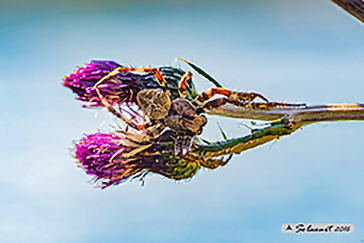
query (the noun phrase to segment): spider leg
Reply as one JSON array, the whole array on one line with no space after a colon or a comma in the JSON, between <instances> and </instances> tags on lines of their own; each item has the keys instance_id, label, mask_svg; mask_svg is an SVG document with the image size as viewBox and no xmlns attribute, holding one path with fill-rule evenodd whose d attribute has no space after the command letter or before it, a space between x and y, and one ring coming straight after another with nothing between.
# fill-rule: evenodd
<instances>
[{"instance_id":1,"label":"spider leg","mask_svg":"<svg viewBox=\"0 0 364 243\"><path fill-rule=\"evenodd\" d=\"M123 68L123 72L138 72L153 73L158 83L162 88L167 89L166 86L166 82L164 78L158 68L150 67L139 67L135 68L131 67L125 67L127 68Z\"/></svg>"},{"instance_id":2,"label":"spider leg","mask_svg":"<svg viewBox=\"0 0 364 243\"><path fill-rule=\"evenodd\" d=\"M119 112L107 102L107 101L102 95L99 89L99 85L103 83L106 80L121 73L130 72L145 72L154 73L155 76L160 86L162 86L165 90L166 88L166 83L162 75L158 69L157 68L149 67L134 68L132 67L118 67L111 72L107 75L100 79L93 87L96 91L102 103L109 111L128 125L134 129L139 130L137 131L143 130L152 126L156 124L153 122L148 122L141 124L137 124L127 119Z\"/></svg>"},{"instance_id":3,"label":"spider leg","mask_svg":"<svg viewBox=\"0 0 364 243\"><path fill-rule=\"evenodd\" d=\"M158 68L152 67L118 67L98 81L94 86L95 88L104 81L120 73L137 72L153 73L156 79L160 86L166 88L166 82L164 78Z\"/></svg>"},{"instance_id":4,"label":"spider leg","mask_svg":"<svg viewBox=\"0 0 364 243\"><path fill-rule=\"evenodd\" d=\"M120 113L116 111L111 105L105 107L111 112L118 118L121 120L130 127L138 131L141 131L153 126L157 124L153 121L150 121L142 123L143 124L138 124L132 119L128 119ZM148 129L147 131L149 132Z\"/></svg>"},{"instance_id":5,"label":"spider leg","mask_svg":"<svg viewBox=\"0 0 364 243\"><path fill-rule=\"evenodd\" d=\"M102 103L109 111L110 112L119 118L122 119L121 116L122 115L108 103L106 99L102 96L98 87L101 83L110 78L120 73L121 72L120 70L124 67L119 67L115 69L107 75L100 79L93 87L96 91Z\"/></svg>"},{"instance_id":6,"label":"spider leg","mask_svg":"<svg viewBox=\"0 0 364 243\"><path fill-rule=\"evenodd\" d=\"M141 131L146 129L155 125L155 123L153 122L148 122L140 124L136 124L127 119L122 116L120 117L119 118L129 126L138 131Z\"/></svg>"},{"instance_id":7,"label":"spider leg","mask_svg":"<svg viewBox=\"0 0 364 243\"><path fill-rule=\"evenodd\" d=\"M209 101L205 103L197 109L196 113L199 114L207 111L213 109L215 109L228 103L237 106L241 107L245 107L254 110L268 110L275 107L288 107L307 106L304 104L292 104L288 103L272 102L259 103L251 102L243 102L235 99L231 99L223 97L224 98L220 98Z\"/></svg>"},{"instance_id":8,"label":"spider leg","mask_svg":"<svg viewBox=\"0 0 364 243\"><path fill-rule=\"evenodd\" d=\"M184 158L185 159L198 162L201 166L210 169L215 169L219 167L220 166L224 166L231 160L232 156L232 153L227 159L221 158L223 159L214 159L206 157L192 153L188 153Z\"/></svg>"},{"instance_id":9,"label":"spider leg","mask_svg":"<svg viewBox=\"0 0 364 243\"><path fill-rule=\"evenodd\" d=\"M151 131L150 132L148 135L153 138L154 138L158 136L163 132L166 127L165 125L161 124L153 130Z\"/></svg>"},{"instance_id":10,"label":"spider leg","mask_svg":"<svg viewBox=\"0 0 364 243\"><path fill-rule=\"evenodd\" d=\"M249 92L251 93L233 91L223 88L211 88L206 91L200 94L193 102L194 105L198 105L206 101L214 96L214 95L219 94L231 99L233 99L241 101L251 101L258 97L267 102L270 102L262 95L257 93Z\"/></svg>"},{"instance_id":11,"label":"spider leg","mask_svg":"<svg viewBox=\"0 0 364 243\"><path fill-rule=\"evenodd\" d=\"M119 112L116 111L107 101L101 94L100 90L99 89L99 85L102 83L106 80L121 73L134 72L132 71L139 72L153 73L157 81L161 87L169 92L166 88L166 82L163 77L161 73L157 68L149 67L142 67L138 68L128 67L118 67L112 71L107 75L100 79L93 87L96 91L102 103L108 110L119 118L122 119L120 116Z\"/></svg>"},{"instance_id":12,"label":"spider leg","mask_svg":"<svg viewBox=\"0 0 364 243\"><path fill-rule=\"evenodd\" d=\"M187 81L192 77L192 73L190 72L185 72L184 74L179 81L178 86L178 90L181 98L185 99L187 95Z\"/></svg>"}]
</instances>

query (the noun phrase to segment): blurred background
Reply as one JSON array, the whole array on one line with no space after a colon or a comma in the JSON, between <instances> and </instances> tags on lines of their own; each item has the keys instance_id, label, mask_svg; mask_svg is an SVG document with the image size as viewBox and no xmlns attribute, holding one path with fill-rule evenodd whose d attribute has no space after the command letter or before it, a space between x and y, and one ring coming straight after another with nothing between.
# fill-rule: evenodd
<instances>
[{"instance_id":1,"label":"blurred background","mask_svg":"<svg viewBox=\"0 0 364 243\"><path fill-rule=\"evenodd\" d=\"M207 71L226 87L235 90L259 92L273 101L305 102L311 105L351 102L364 103L363 62L364 48L361 42L364 38L363 25L328 0L218 1L121 1L113 0L76 1L17 0L0 2L0 77L1 127L0 156L1 160L0 181L0 242L272 242L364 242L364 172L363 153L364 122L322 123L306 127L290 136L235 156L227 166L214 171L202 170L191 180L176 182L154 175L148 175L144 187L137 180L103 190L97 189L86 182L92 178L77 166L72 154L73 141L98 130L111 132L116 121L105 110L85 110L72 92L61 85L62 78L92 59L111 60L127 65L172 65L177 56L192 61ZM337 223L354 224L355 232L351 234L281 234L281 223ZM208 116L209 123L202 137L209 140L222 140L217 124L218 122L229 137L245 136L250 131L241 124L251 125L249 121ZM212 85L195 73L194 80L200 92ZM188 70L188 66L177 63L182 68Z\"/></svg>"}]
</instances>

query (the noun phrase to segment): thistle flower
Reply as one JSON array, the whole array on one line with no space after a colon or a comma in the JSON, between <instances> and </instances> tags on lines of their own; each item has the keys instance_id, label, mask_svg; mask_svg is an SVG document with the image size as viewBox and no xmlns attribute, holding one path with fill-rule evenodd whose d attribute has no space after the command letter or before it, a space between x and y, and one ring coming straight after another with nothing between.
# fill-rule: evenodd
<instances>
[{"instance_id":1,"label":"thistle flower","mask_svg":"<svg viewBox=\"0 0 364 243\"><path fill-rule=\"evenodd\" d=\"M86 107L93 107L102 106L102 103L98 95L94 86L100 79L107 75L116 68L121 67L121 65L111 61L92 61L83 67L78 68L75 72L65 77L63 85L68 88L70 88L73 92L77 94L79 100L87 103ZM103 97L106 98L109 104L114 105L118 103L129 102L135 101L135 94L140 91L143 86L143 81L149 80L140 75L132 73L120 73L104 81L99 87L100 92Z\"/></svg>"},{"instance_id":2,"label":"thistle flower","mask_svg":"<svg viewBox=\"0 0 364 243\"><path fill-rule=\"evenodd\" d=\"M77 99L87 103L84 107L99 107L103 105L94 87L95 84L101 79L117 68L123 66L111 61L92 61L83 67L79 67L75 72L67 76L63 80L63 85L66 87L71 89L77 95ZM151 73L145 73L127 72L125 73L120 73L106 80L98 86L100 93L111 106L131 102L136 102L136 95L141 89L158 88L160 87L153 74ZM176 98L179 97L178 90L178 82L183 74L182 70L170 67L163 67L159 68L167 83L167 87L171 90L172 97Z\"/></svg>"},{"instance_id":3,"label":"thistle flower","mask_svg":"<svg viewBox=\"0 0 364 243\"><path fill-rule=\"evenodd\" d=\"M173 147L172 141L160 143L151 143L137 147L131 147L127 137L122 136L117 132L112 133L99 133L88 135L81 139L75 148L75 156L78 160L79 165L85 169L86 173L95 176L95 181L101 181L101 188L105 188L111 185L116 185L129 179L144 176L150 172L156 173L164 176L168 178L177 180L191 178L200 168L199 164L192 161L187 161L181 158L175 157ZM168 139L171 140L170 136Z\"/></svg>"}]
</instances>

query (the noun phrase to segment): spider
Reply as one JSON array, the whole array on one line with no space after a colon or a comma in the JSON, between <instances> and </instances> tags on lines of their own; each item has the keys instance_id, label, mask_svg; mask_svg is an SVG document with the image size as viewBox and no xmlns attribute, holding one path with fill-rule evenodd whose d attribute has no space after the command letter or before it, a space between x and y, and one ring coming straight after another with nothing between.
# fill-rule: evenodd
<instances>
[{"instance_id":1,"label":"spider","mask_svg":"<svg viewBox=\"0 0 364 243\"><path fill-rule=\"evenodd\" d=\"M201 114L213 109L215 109L228 103L237 106L245 107L249 109L268 109L279 106L301 106L301 104L292 104L273 102L269 102L267 98L260 94L252 92L243 92L231 91L221 87L211 88L197 96L194 100L190 101L185 98L188 92L187 81L192 78L192 72L184 72L179 82L178 88L180 98L172 100L170 92L167 87L166 82L161 72L156 67L118 67L98 81L93 87L96 91L101 101L106 108L117 117L126 123L130 127L139 131L147 129L154 126L155 128L152 132L148 131L154 137L158 136L167 128L176 133L174 152L176 156L185 156L190 152L193 137L202 133L203 129L207 122L207 118ZM106 80L121 73L127 73L130 72L139 72L151 74L154 76L160 87L141 90L137 94L137 102L143 112L149 118L148 122L141 124L137 124L123 116L122 114L113 108L101 94L98 86ZM192 63L179 59L189 65L199 73L210 80L214 79ZM210 100L211 98L218 94L225 97ZM256 98L263 99L263 103L252 102Z\"/></svg>"}]
</instances>

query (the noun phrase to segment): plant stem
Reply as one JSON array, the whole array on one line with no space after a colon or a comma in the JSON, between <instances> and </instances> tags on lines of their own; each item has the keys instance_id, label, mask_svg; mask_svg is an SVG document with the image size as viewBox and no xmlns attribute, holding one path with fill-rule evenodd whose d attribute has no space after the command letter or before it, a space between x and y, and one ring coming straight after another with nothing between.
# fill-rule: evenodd
<instances>
[{"instance_id":1,"label":"plant stem","mask_svg":"<svg viewBox=\"0 0 364 243\"><path fill-rule=\"evenodd\" d=\"M355 17L363 23L364 23L364 2L361 0L332 0L332 2L333 2L346 11Z\"/></svg>"},{"instance_id":2,"label":"plant stem","mask_svg":"<svg viewBox=\"0 0 364 243\"><path fill-rule=\"evenodd\" d=\"M364 104L345 103L343 104L334 104L313 106L284 108L276 108L268 110L253 110L248 108L238 107L231 105L226 105L210 111L209 114L237 118L260 120L269 121L277 120L286 117L292 122L298 125L305 125L317 122L352 120L364 120Z\"/></svg>"}]
</instances>

